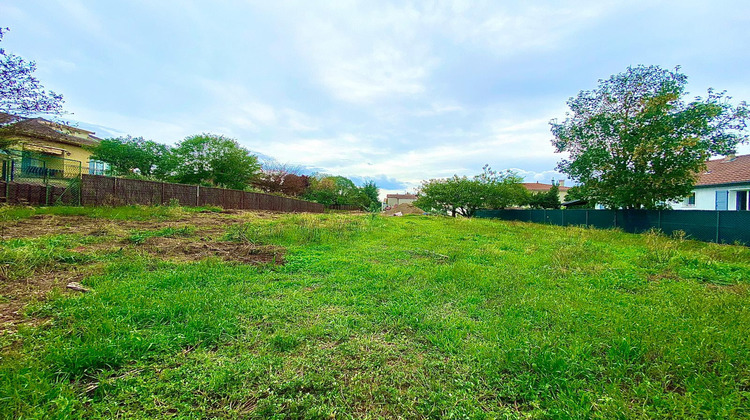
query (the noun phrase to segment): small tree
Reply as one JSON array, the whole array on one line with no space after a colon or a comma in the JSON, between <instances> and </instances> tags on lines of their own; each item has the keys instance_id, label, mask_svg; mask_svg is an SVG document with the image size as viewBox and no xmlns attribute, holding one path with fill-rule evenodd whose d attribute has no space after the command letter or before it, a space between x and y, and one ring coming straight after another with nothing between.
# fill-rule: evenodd
<instances>
[{"instance_id":1,"label":"small tree","mask_svg":"<svg viewBox=\"0 0 750 420\"><path fill-rule=\"evenodd\" d=\"M169 172L168 163L169 148L165 145L138 137L127 136L102 140L99 144L92 148L91 158L109 163L113 175L129 175L135 173L148 177L156 176L163 177Z\"/></svg>"},{"instance_id":2,"label":"small tree","mask_svg":"<svg viewBox=\"0 0 750 420\"><path fill-rule=\"evenodd\" d=\"M561 206L561 202L559 196L559 189L558 185L553 183L552 187L547 191L540 191L532 193L529 198L528 203L531 208L546 209L559 209Z\"/></svg>"},{"instance_id":3,"label":"small tree","mask_svg":"<svg viewBox=\"0 0 750 420\"><path fill-rule=\"evenodd\" d=\"M368 182L361 188L357 187L351 180L342 176L335 176L324 174L316 174L310 178L309 187L303 197L308 200L320 203L326 205L347 205L358 206L365 209L369 209L374 208L372 199L375 197L375 204L379 206L378 195L378 189L374 182Z\"/></svg>"},{"instance_id":4,"label":"small tree","mask_svg":"<svg viewBox=\"0 0 750 420\"><path fill-rule=\"evenodd\" d=\"M581 184L590 198L611 208L657 208L663 203L684 197L691 191L699 173L705 168L705 162L711 155L732 153L738 143L748 140L745 131L749 113L744 101L734 108L724 94L710 90L705 98L698 97L689 103L685 103L687 77L679 72L679 68L671 71L654 66L637 66L599 82L599 87L590 91L582 91L568 102L571 111L563 122L551 121L553 143L557 152L570 155L559 163L558 169Z\"/></svg>"},{"instance_id":5,"label":"small tree","mask_svg":"<svg viewBox=\"0 0 750 420\"><path fill-rule=\"evenodd\" d=\"M364 184L360 189L365 197L367 198L367 204L365 207L368 211L377 212L381 210L381 207L379 195L379 188L374 181L368 180Z\"/></svg>"},{"instance_id":6,"label":"small tree","mask_svg":"<svg viewBox=\"0 0 750 420\"><path fill-rule=\"evenodd\" d=\"M270 193L279 193L290 196L299 196L305 193L309 185L309 177L303 174L300 166L293 165L272 161L264 163L261 172L254 182L254 186L262 191Z\"/></svg>"},{"instance_id":7,"label":"small tree","mask_svg":"<svg viewBox=\"0 0 750 420\"><path fill-rule=\"evenodd\" d=\"M581 200L587 202L584 204L582 204L575 206L581 208L594 208L596 203L591 199L585 191L582 186L577 185L572 187L567 191L566 196L566 201Z\"/></svg>"},{"instance_id":8,"label":"small tree","mask_svg":"<svg viewBox=\"0 0 750 420\"><path fill-rule=\"evenodd\" d=\"M418 193L419 197L414 204L419 208L430 211L444 211L453 216L460 215L471 218L479 208L503 208L514 205L524 204L527 199L527 193L524 187L520 184L521 178L511 171L499 172L493 171L487 164L483 169L483 173L472 178L455 175L451 178L445 179L435 179L424 181Z\"/></svg>"},{"instance_id":9,"label":"small tree","mask_svg":"<svg viewBox=\"0 0 750 420\"><path fill-rule=\"evenodd\" d=\"M250 154L248 150L241 147L236 140L219 135L205 134L191 136L178 143L172 150L170 157L171 161L170 165L174 168L171 177L175 181L184 183L209 185L237 189L245 189L255 180L259 173L260 167L256 156Z\"/></svg>"}]
</instances>

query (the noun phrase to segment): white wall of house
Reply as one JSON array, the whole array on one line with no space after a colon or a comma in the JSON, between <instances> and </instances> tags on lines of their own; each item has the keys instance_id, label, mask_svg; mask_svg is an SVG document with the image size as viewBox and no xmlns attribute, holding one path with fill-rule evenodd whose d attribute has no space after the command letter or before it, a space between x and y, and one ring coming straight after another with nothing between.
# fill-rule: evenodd
<instances>
[{"instance_id":1,"label":"white wall of house","mask_svg":"<svg viewBox=\"0 0 750 420\"><path fill-rule=\"evenodd\" d=\"M737 192L746 191L746 200L750 195L750 182L748 183L729 186L703 187L694 188L695 198L695 205L688 204L688 199L686 198L679 202L671 203L673 209L678 210L716 210L716 202L717 192L721 192L726 191L728 196L727 210L737 210ZM750 204L746 202L746 208L750 208Z\"/></svg>"},{"instance_id":2,"label":"white wall of house","mask_svg":"<svg viewBox=\"0 0 750 420\"><path fill-rule=\"evenodd\" d=\"M386 203L389 206L395 206L401 204L408 203L412 203L417 199L409 198L400 198L391 197L387 198Z\"/></svg>"}]
</instances>

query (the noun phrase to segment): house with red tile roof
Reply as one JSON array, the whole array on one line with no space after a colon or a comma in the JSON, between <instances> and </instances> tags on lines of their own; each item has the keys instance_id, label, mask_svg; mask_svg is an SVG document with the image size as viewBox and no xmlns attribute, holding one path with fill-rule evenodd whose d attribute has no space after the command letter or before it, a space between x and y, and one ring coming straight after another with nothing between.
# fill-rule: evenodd
<instances>
[{"instance_id":1,"label":"house with red tile roof","mask_svg":"<svg viewBox=\"0 0 750 420\"><path fill-rule=\"evenodd\" d=\"M532 193L537 192L546 192L550 190L553 186L553 184L549 184L537 182L533 183L521 183L528 191ZM564 202L568 191L570 187L564 187L564 181L560 180L556 184L558 187L558 194L561 202ZM555 183L554 179L552 182Z\"/></svg>"},{"instance_id":2,"label":"house with red tile roof","mask_svg":"<svg viewBox=\"0 0 750 420\"><path fill-rule=\"evenodd\" d=\"M693 193L680 202L673 204L673 209L722 210L750 210L750 154L738 156L732 155L719 159L709 160L706 164L706 170L700 174Z\"/></svg>"}]
</instances>

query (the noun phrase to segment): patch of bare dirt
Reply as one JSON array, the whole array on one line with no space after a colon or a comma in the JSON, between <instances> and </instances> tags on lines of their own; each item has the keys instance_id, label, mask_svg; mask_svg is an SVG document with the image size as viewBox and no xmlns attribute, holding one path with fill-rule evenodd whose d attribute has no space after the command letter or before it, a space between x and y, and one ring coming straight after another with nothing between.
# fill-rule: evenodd
<instances>
[{"instance_id":1,"label":"patch of bare dirt","mask_svg":"<svg viewBox=\"0 0 750 420\"><path fill-rule=\"evenodd\" d=\"M5 280L0 283L0 294L3 299L0 303L0 334L10 331L15 331L21 325L36 325L40 319L31 319L24 316L23 311L24 307L31 302L44 300L50 291L57 289L72 294L79 293L65 288L69 282L77 282L94 273L90 270L74 270L37 273L23 280Z\"/></svg>"},{"instance_id":2,"label":"patch of bare dirt","mask_svg":"<svg viewBox=\"0 0 750 420\"><path fill-rule=\"evenodd\" d=\"M207 213L190 213L178 218L145 221L117 220L79 216L35 215L30 218L0 223L0 239L4 240L18 238L35 238L47 235L68 234L82 234L92 236L104 236L121 233L130 230L154 230L166 227L174 227L193 226L199 231L224 231L224 226L246 222L254 218L276 218L280 215L238 211L227 211L220 213L215 212Z\"/></svg>"},{"instance_id":3,"label":"patch of bare dirt","mask_svg":"<svg viewBox=\"0 0 750 420\"><path fill-rule=\"evenodd\" d=\"M401 215L416 214L420 215L424 214L424 211L415 206L411 203L403 203L392 207L382 212L383 215L389 216L393 216L397 214L397 213L401 213Z\"/></svg>"},{"instance_id":4,"label":"patch of bare dirt","mask_svg":"<svg viewBox=\"0 0 750 420\"><path fill-rule=\"evenodd\" d=\"M196 261L211 257L218 257L225 261L259 265L264 264L270 264L279 265L284 263L284 248L272 246L263 246L237 242L218 242L185 238L154 237L147 240L140 248L153 255L166 259L181 261Z\"/></svg>"},{"instance_id":5,"label":"patch of bare dirt","mask_svg":"<svg viewBox=\"0 0 750 420\"><path fill-rule=\"evenodd\" d=\"M116 220L78 216L37 215L30 218L0 223L0 240L20 238L36 238L48 235L73 234L103 238L92 243L79 245L69 250L85 254L99 254L115 252L144 252L159 258L182 262L196 261L211 257L217 257L225 261L244 264L263 265L270 264L279 265L284 263L284 249L280 247L255 245L244 243L218 241L229 225L244 223L259 218L277 218L282 216L275 213L232 211L222 212L188 213L178 218L144 221ZM65 288L69 282L79 282L100 269L102 265L90 263L64 266L57 270L38 271L24 279L8 279L7 266L0 266L0 335L15 331L21 324L38 324L41 320L28 318L23 315L24 307L33 301L44 300L50 291L57 289L69 294L81 293ZM127 240L133 230L153 231L168 227L178 228L192 226L196 233L189 237L151 237L142 244L132 244Z\"/></svg>"}]
</instances>

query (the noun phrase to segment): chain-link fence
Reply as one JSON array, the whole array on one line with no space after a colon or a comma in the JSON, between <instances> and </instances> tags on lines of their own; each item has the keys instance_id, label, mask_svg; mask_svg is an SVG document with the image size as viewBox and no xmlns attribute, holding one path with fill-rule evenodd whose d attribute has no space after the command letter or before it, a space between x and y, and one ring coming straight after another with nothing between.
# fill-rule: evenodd
<instances>
[{"instance_id":1,"label":"chain-link fence","mask_svg":"<svg viewBox=\"0 0 750 420\"><path fill-rule=\"evenodd\" d=\"M2 167L0 186L0 193L7 203L38 205L51 205L55 204L80 205L81 201L80 187L81 183L82 163L78 161L40 153L28 150L5 150L0 153L0 160Z\"/></svg>"},{"instance_id":2,"label":"chain-link fence","mask_svg":"<svg viewBox=\"0 0 750 420\"><path fill-rule=\"evenodd\" d=\"M568 226L587 226L599 228L619 228L627 232L638 233L656 229L668 234L672 234L677 231L682 231L690 238L704 241L720 243L739 243L750 245L750 211L671 210L583 210L573 209L559 210L508 209L504 210L478 210L475 216L481 218L491 218Z\"/></svg>"}]
</instances>

